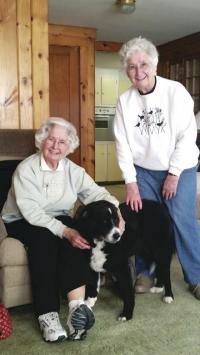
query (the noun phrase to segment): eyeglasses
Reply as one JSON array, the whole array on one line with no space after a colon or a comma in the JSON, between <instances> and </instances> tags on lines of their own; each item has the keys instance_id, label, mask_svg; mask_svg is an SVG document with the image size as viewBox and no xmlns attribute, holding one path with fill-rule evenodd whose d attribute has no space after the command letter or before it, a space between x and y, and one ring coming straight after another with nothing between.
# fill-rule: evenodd
<instances>
[{"instance_id":1,"label":"eyeglasses","mask_svg":"<svg viewBox=\"0 0 200 355\"><path fill-rule=\"evenodd\" d=\"M56 145L56 144L60 147L65 147L67 146L67 142L64 140L60 139L60 140L53 137L48 137L46 140L49 145Z\"/></svg>"},{"instance_id":2,"label":"eyeglasses","mask_svg":"<svg viewBox=\"0 0 200 355\"><path fill-rule=\"evenodd\" d=\"M145 62L143 62L137 65L133 64L129 64L127 67L127 71L130 72L137 70L144 70L148 69L151 65L152 64Z\"/></svg>"}]
</instances>

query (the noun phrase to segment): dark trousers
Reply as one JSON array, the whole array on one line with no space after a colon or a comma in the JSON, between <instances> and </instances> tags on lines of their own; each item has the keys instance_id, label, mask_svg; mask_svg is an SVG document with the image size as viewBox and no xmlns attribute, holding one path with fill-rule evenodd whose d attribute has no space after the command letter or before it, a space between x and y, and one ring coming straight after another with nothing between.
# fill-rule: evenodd
<instances>
[{"instance_id":1,"label":"dark trousers","mask_svg":"<svg viewBox=\"0 0 200 355\"><path fill-rule=\"evenodd\" d=\"M60 293L66 300L68 292L81 286L89 284L92 282L92 272L89 266L89 250L83 250L73 247L66 239L62 239L54 235L46 228L31 225L23 219L10 223L5 225L9 235L21 241L24 245L27 251L32 285L32 291L36 317L42 314L54 311L59 312L60 304ZM72 218L65 216L56 217L66 225L75 229L75 222Z\"/></svg>"}]
</instances>

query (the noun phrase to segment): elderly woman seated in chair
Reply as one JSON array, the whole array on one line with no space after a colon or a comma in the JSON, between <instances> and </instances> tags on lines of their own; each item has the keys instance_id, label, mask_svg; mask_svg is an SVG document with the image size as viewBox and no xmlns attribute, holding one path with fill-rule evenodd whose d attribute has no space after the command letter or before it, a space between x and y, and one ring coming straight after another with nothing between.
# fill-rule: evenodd
<instances>
[{"instance_id":1,"label":"elderly woman seated in chair","mask_svg":"<svg viewBox=\"0 0 200 355\"><path fill-rule=\"evenodd\" d=\"M106 189L97 185L84 169L69 160L66 156L78 147L79 141L75 127L67 121L61 118L49 118L36 133L35 138L36 147L39 148L39 152L28 157L20 163L14 173L11 187L2 211L2 216L8 232L23 243L27 249L31 280L35 314L38 319L44 340L52 342L63 340L67 338L74 340L85 338L87 330L93 326L95 319L92 310L84 303L85 295L85 285L90 283L91 274L86 255L90 246L75 228L75 221L69 214L78 198L84 205L96 200L105 199L118 206L118 202L115 197L111 196ZM60 290L63 297L69 301L69 313L67 323L67 333L61 324L58 315L60 304ZM121 217L120 227L123 232L124 222Z\"/></svg>"}]
</instances>

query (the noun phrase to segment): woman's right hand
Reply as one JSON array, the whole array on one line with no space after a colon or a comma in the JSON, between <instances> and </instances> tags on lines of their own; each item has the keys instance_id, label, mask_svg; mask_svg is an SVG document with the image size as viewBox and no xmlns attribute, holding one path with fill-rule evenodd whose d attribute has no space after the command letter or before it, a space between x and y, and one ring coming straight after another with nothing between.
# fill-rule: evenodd
<instances>
[{"instance_id":1,"label":"woman's right hand","mask_svg":"<svg viewBox=\"0 0 200 355\"><path fill-rule=\"evenodd\" d=\"M83 238L77 230L67 227L64 230L63 237L67 239L72 245L74 247L82 249L90 249L91 247L87 241L87 240Z\"/></svg>"},{"instance_id":2,"label":"woman's right hand","mask_svg":"<svg viewBox=\"0 0 200 355\"><path fill-rule=\"evenodd\" d=\"M126 204L129 205L130 205L131 209L136 211L137 212L142 209L142 201L140 195L138 186L136 182L132 182L127 184L127 189Z\"/></svg>"}]
</instances>

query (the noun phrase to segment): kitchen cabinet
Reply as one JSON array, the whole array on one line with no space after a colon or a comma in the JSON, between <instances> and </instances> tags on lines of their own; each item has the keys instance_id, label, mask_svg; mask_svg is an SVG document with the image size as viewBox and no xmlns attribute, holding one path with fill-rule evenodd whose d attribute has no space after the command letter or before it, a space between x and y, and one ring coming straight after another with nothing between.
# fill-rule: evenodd
<instances>
[{"instance_id":1,"label":"kitchen cabinet","mask_svg":"<svg viewBox=\"0 0 200 355\"><path fill-rule=\"evenodd\" d=\"M120 95L128 89L131 85L130 81L129 80L124 73L123 75L122 75L120 70L115 69L115 70L96 68L95 75L95 105L98 106L115 106L117 101L118 96Z\"/></svg>"},{"instance_id":2,"label":"kitchen cabinet","mask_svg":"<svg viewBox=\"0 0 200 355\"><path fill-rule=\"evenodd\" d=\"M95 147L95 178L96 182L108 182L123 181L122 177L121 172L119 168L116 156L115 143L113 142L96 142Z\"/></svg>"},{"instance_id":3,"label":"kitchen cabinet","mask_svg":"<svg viewBox=\"0 0 200 355\"><path fill-rule=\"evenodd\" d=\"M98 73L95 73L95 106L100 106L101 104L101 96L102 98L101 91L101 77L102 76L98 75Z\"/></svg>"},{"instance_id":4,"label":"kitchen cabinet","mask_svg":"<svg viewBox=\"0 0 200 355\"><path fill-rule=\"evenodd\" d=\"M119 168L116 156L115 143L113 142L96 142L95 147L95 180L97 183L100 182L108 182L123 181L122 177L121 172Z\"/></svg>"},{"instance_id":5,"label":"kitchen cabinet","mask_svg":"<svg viewBox=\"0 0 200 355\"><path fill-rule=\"evenodd\" d=\"M107 144L105 143L95 143L95 181L98 182L102 182L107 180Z\"/></svg>"},{"instance_id":6,"label":"kitchen cabinet","mask_svg":"<svg viewBox=\"0 0 200 355\"><path fill-rule=\"evenodd\" d=\"M116 156L116 152L115 143L111 143L107 144L107 181L120 181L122 180L122 176L121 171L119 167L118 162Z\"/></svg>"},{"instance_id":7,"label":"kitchen cabinet","mask_svg":"<svg viewBox=\"0 0 200 355\"><path fill-rule=\"evenodd\" d=\"M115 105L118 95L118 78L116 74L112 74L106 73L108 74L102 74L98 72L97 72L95 76L95 105L98 106L102 105L103 106L111 105Z\"/></svg>"}]
</instances>

